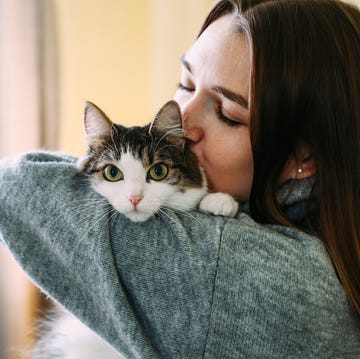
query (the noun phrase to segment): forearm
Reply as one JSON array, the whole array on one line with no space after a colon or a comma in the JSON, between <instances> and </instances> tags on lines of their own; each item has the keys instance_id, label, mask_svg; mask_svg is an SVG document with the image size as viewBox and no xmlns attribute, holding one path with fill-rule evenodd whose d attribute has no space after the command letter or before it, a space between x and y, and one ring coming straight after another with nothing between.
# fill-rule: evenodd
<instances>
[{"instance_id":1,"label":"forearm","mask_svg":"<svg viewBox=\"0 0 360 359\"><path fill-rule=\"evenodd\" d=\"M70 178L75 172L74 159L70 157L64 157L55 155L48 153L37 153L35 154L27 154L22 156L9 158L0 161L0 228L6 242L11 246L22 240L27 235L29 240L24 241L31 245L31 233L38 237L45 233L51 226L46 226L46 220L61 212L59 209L59 202L67 193L66 187ZM19 241L15 241L17 236L19 236Z\"/></svg>"},{"instance_id":2,"label":"forearm","mask_svg":"<svg viewBox=\"0 0 360 359\"><path fill-rule=\"evenodd\" d=\"M200 224L195 217L185 215L184 219L190 221L185 225L176 216L167 223L157 217L142 224L136 224L113 212L109 204L98 195L76 174L75 159L48 154L38 154L25 157L12 163L7 161L0 164L0 231L6 244L23 268L44 291L67 308L116 347L132 357L136 357L135 352L140 351L143 358L178 353L184 357L190 355L201 356L206 338L219 243L221 217L216 221L209 217L206 223ZM197 227L202 234L193 236L188 229ZM209 226L213 223L214 229L208 232Z\"/></svg>"},{"instance_id":3,"label":"forearm","mask_svg":"<svg viewBox=\"0 0 360 359\"><path fill-rule=\"evenodd\" d=\"M76 224L77 211L72 211L71 204L75 202L76 190L71 184L76 173L74 158L47 153L34 153L15 158L0 161L0 232L5 243L19 262L29 273L39 285L43 285L40 278L49 272L54 267L58 268L57 273L65 270L64 258L72 252L70 248L66 248L66 238L75 239L74 229L71 225L71 210Z\"/></svg>"}]
</instances>

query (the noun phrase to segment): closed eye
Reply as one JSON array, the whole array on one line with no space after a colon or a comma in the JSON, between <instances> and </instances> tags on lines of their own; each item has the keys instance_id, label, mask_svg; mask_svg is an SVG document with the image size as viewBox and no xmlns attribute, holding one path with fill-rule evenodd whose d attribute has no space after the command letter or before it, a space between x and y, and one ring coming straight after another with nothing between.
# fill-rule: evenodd
<instances>
[{"instance_id":1,"label":"closed eye","mask_svg":"<svg viewBox=\"0 0 360 359\"><path fill-rule=\"evenodd\" d=\"M224 114L222 111L220 106L218 106L215 110L217 118L229 126L234 127L238 127L242 125L244 124L236 120L234 120L224 115Z\"/></svg>"},{"instance_id":2,"label":"closed eye","mask_svg":"<svg viewBox=\"0 0 360 359\"><path fill-rule=\"evenodd\" d=\"M183 85L184 84L179 83L178 85L178 89L181 90L188 92L192 92L196 90L194 89L193 89Z\"/></svg>"}]
</instances>

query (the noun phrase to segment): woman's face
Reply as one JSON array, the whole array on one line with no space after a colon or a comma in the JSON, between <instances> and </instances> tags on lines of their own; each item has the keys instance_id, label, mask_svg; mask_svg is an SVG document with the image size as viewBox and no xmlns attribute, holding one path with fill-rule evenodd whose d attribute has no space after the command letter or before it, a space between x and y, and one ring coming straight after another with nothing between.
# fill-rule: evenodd
<instances>
[{"instance_id":1,"label":"woman's face","mask_svg":"<svg viewBox=\"0 0 360 359\"><path fill-rule=\"evenodd\" d=\"M202 34L182 59L181 83L174 98L179 104L182 110L185 132L191 143L190 148L197 157L206 174L210 191L228 193L241 202L249 200L253 176L253 162L249 130L249 95L250 67L249 50L244 35L233 32L232 27L234 16L228 14L212 23Z\"/></svg>"}]
</instances>

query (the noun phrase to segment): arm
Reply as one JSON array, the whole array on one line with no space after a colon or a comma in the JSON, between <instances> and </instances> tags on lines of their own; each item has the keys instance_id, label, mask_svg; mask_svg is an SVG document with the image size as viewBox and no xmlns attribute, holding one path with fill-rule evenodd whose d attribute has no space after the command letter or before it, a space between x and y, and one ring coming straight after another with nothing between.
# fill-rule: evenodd
<instances>
[{"instance_id":1,"label":"arm","mask_svg":"<svg viewBox=\"0 0 360 359\"><path fill-rule=\"evenodd\" d=\"M76 175L75 158L49 153L37 153L27 155L15 160L2 162L0 169L0 235L17 260L34 281L48 294L67 308L126 355L133 358L140 352L141 358L202 356L208 329L213 285L216 268L222 219L209 218L200 224L196 218L184 216L194 231L203 234L194 237L177 216L170 213L166 223L158 217L141 224L134 224L120 215L110 212L110 207Z\"/></svg>"},{"instance_id":2,"label":"arm","mask_svg":"<svg viewBox=\"0 0 360 359\"><path fill-rule=\"evenodd\" d=\"M359 325L341 287L325 249L319 240L298 231L281 227L268 227L257 224L243 213L236 219L209 216L196 212L180 215L168 213L167 222L158 217L143 223L134 224L120 215L109 212L109 207L77 177L73 158L43 153L24 157L13 165L3 161L0 168L0 231L6 243L23 267L41 288L66 307L128 357L154 358L159 357L190 358L203 357L278 357L297 356L328 357L335 353L340 357L360 353Z\"/></svg>"}]
</instances>

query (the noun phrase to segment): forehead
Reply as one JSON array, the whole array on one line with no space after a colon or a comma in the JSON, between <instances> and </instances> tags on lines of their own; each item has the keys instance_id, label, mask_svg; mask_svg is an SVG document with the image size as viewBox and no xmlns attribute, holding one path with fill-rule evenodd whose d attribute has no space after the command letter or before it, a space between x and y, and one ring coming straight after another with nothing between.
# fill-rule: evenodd
<instances>
[{"instance_id":1,"label":"forehead","mask_svg":"<svg viewBox=\"0 0 360 359\"><path fill-rule=\"evenodd\" d=\"M250 68L249 47L245 35L239 30L235 30L236 16L229 14L218 19L209 26L201 35L185 55L186 59L192 67L194 71L203 74L206 72L206 76L211 76L212 81L218 82L219 85L223 85L234 90L239 90L239 81L247 86L250 74Z\"/></svg>"}]
</instances>

